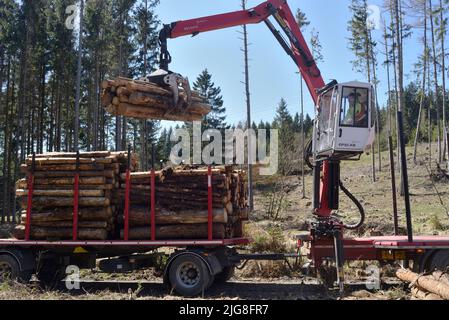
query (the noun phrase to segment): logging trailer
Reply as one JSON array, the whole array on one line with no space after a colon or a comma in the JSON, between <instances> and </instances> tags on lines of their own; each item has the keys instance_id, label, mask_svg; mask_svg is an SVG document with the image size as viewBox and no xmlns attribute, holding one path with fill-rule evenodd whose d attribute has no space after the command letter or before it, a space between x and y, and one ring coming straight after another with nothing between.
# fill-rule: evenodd
<instances>
[{"instance_id":1,"label":"logging trailer","mask_svg":"<svg viewBox=\"0 0 449 320\"><path fill-rule=\"evenodd\" d=\"M355 160L373 143L375 126L374 121L375 93L372 84L359 82L339 83L333 81L326 85L289 7L286 0L269 0L251 9L177 22L164 26L160 33L160 70L149 76L148 80L170 88L176 97L180 85L188 92L188 81L178 74L169 71L170 55L167 48L167 39L190 35L195 36L199 33L242 25L264 22L299 69L317 107L312 143L307 147L306 160L313 170L314 188L313 200L315 221L307 235L298 236L298 247L309 246L313 270L330 284L337 282L342 290L344 282L343 265L345 261L372 260L388 263L396 261L413 262L413 267L419 272L448 268L449 264L449 236L414 236L409 211L407 211L407 237L398 235L382 237L356 238L344 237L344 229L358 229L363 223L365 215L363 208L357 200L342 184L340 178L340 161ZM154 231L147 241L131 241L127 239L127 214L129 206L129 172L128 168L125 204L125 239L114 241L81 241L77 239L77 178L74 187L73 239L69 241L31 241L29 234L33 186L30 178L25 240L0 239L0 281L10 277L27 282L34 273L41 282L50 282L64 278L67 265L75 265L80 268L94 268L98 259L102 259L98 267L105 272L129 272L154 265L156 256L150 253L158 248L167 247L175 249L165 262L163 275L165 283L181 295L194 296L208 289L214 282L225 281L231 276L234 268L249 260L282 260L300 255L270 254L239 254L237 250L251 242L248 238L212 239L212 186L209 173L208 194L208 238L196 240L158 240ZM360 222L354 225L347 225L334 214L339 208L339 193L340 189L356 204L360 212ZM155 229L154 192L151 198L151 228ZM336 265L330 274L323 266L330 263ZM274 27L270 17L278 23L285 36ZM404 155L402 164L406 167ZM154 186L154 168L152 182ZM401 139L403 135L400 125Z\"/></svg>"}]
</instances>

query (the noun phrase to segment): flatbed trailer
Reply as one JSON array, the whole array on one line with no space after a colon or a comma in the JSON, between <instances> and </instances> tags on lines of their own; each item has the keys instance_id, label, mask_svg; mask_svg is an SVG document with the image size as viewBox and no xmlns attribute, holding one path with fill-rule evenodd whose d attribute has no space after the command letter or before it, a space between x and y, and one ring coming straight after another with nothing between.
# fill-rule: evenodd
<instances>
[{"instance_id":1,"label":"flatbed trailer","mask_svg":"<svg viewBox=\"0 0 449 320\"><path fill-rule=\"evenodd\" d=\"M280 253L264 254L241 254L238 249L244 249L251 241L248 237L222 240L176 240L140 241L42 241L7 239L0 239L0 272L9 271L16 278L22 281L29 281L32 274L36 274L37 278L45 284L53 284L63 279L66 275L67 267L72 266L79 268L94 268L100 258L99 268L105 273L123 273L156 266L159 253L155 252L159 247L175 249L164 261L161 272L167 288L185 296L194 296L205 291L215 283L225 282L231 277L235 268L249 260L283 260L294 257L299 257L300 253L284 254ZM411 244L406 237L398 236L385 237L349 238L343 240L345 261L377 261L387 264L397 261L413 261L413 266L416 271L423 272L436 269L445 270L449 265L449 236L417 236ZM298 237L298 249L307 246L310 250L308 256L312 261L311 265L326 284L332 285L336 278L327 274L320 273L320 265L335 260L334 242L327 240L317 240L308 235Z\"/></svg>"}]
</instances>

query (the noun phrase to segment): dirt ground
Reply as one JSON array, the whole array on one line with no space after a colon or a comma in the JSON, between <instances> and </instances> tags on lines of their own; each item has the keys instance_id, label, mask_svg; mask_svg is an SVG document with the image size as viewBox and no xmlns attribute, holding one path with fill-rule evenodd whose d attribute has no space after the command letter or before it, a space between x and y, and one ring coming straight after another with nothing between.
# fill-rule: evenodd
<instances>
[{"instance_id":1,"label":"dirt ground","mask_svg":"<svg viewBox=\"0 0 449 320\"><path fill-rule=\"evenodd\" d=\"M273 196L278 197L280 193L274 187L275 177L256 177L255 200L255 208L245 229L254 240L250 250L255 251L281 251L294 252L297 234L308 230L312 217L312 178L308 174L305 181L306 193L304 198L302 192L302 181L297 175L285 178L286 190L277 217L270 216L269 204ZM249 263L245 269L238 271L228 284L215 286L199 299L284 299L291 300L322 299L340 299L336 290L328 290L314 278L305 276L300 270L307 261L303 259L299 261L291 261L293 270L281 262L259 262ZM0 299L181 299L175 295L169 294L159 278L155 277L151 269L127 275L106 275L95 270L82 271L80 290L68 291L64 289L50 290L40 287L36 284L26 286L19 284L0 286ZM371 155L364 155L359 162L343 162L341 177L346 187L360 200L366 211L366 225L353 235L366 236L391 235L393 230L391 180L388 155L385 151L382 155L382 171L377 173L377 179L374 183L371 172ZM447 235L449 231L449 218L447 213L449 205L449 181L445 179L431 179L430 174L436 167L435 162L430 169L425 146L420 146L417 165L412 162L412 149L407 149L412 210L414 233L418 235ZM406 288L395 280L393 267L382 269L381 276L388 284L383 286L378 290L371 290L365 286L367 263L352 263L347 266L348 291L344 299L355 300L376 299L387 300L410 299ZM357 215L356 206L342 193L340 215L344 221L355 221ZM403 197L398 196L399 222L402 232L405 232L405 213ZM0 226L0 237L8 236L8 226ZM376 168L379 163L376 157Z\"/></svg>"}]
</instances>

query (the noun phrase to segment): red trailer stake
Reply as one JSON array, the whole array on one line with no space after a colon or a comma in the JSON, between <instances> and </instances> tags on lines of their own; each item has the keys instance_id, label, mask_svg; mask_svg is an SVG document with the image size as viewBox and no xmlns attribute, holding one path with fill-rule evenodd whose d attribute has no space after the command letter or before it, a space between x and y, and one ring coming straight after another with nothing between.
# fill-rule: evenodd
<instances>
[{"instance_id":1,"label":"red trailer stake","mask_svg":"<svg viewBox=\"0 0 449 320\"><path fill-rule=\"evenodd\" d=\"M156 233L155 235L156 230L155 211L155 172L154 167L151 171L151 197L150 202L151 200L151 206L150 211L151 209L151 240L154 241L155 241L156 237Z\"/></svg>"},{"instance_id":2,"label":"red trailer stake","mask_svg":"<svg viewBox=\"0 0 449 320\"><path fill-rule=\"evenodd\" d=\"M79 174L78 171L75 175L74 182L74 199L73 218L73 226L72 237L74 241L76 241L78 236L78 216L79 196Z\"/></svg>"},{"instance_id":3,"label":"red trailer stake","mask_svg":"<svg viewBox=\"0 0 449 320\"><path fill-rule=\"evenodd\" d=\"M130 192L130 171L131 170L127 169L126 174L126 179L125 196L124 221L124 240L128 242L129 236L129 218Z\"/></svg>"},{"instance_id":4,"label":"red trailer stake","mask_svg":"<svg viewBox=\"0 0 449 320\"><path fill-rule=\"evenodd\" d=\"M208 167L208 240L212 240L213 238L213 224L212 205L212 170L210 164Z\"/></svg>"},{"instance_id":5,"label":"red trailer stake","mask_svg":"<svg viewBox=\"0 0 449 320\"><path fill-rule=\"evenodd\" d=\"M32 200L33 196L34 176L31 172L28 176L28 193L26 217L25 234L25 238L27 242L30 238L31 217Z\"/></svg>"}]
</instances>

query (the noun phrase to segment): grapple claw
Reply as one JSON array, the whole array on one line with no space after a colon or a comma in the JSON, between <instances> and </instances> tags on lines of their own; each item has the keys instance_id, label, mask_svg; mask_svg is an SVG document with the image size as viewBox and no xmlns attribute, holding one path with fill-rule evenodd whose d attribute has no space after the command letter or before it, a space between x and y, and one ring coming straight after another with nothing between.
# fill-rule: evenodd
<instances>
[{"instance_id":1,"label":"grapple claw","mask_svg":"<svg viewBox=\"0 0 449 320\"><path fill-rule=\"evenodd\" d=\"M173 94L173 106L165 114L169 114L176 109L180 107L183 111L191 104L191 100L192 94L188 78L184 78L182 75L164 70L159 69L146 78L149 82L156 83L160 85L167 86ZM186 98L182 106L179 106L180 87L183 89L186 95Z\"/></svg>"}]
</instances>

